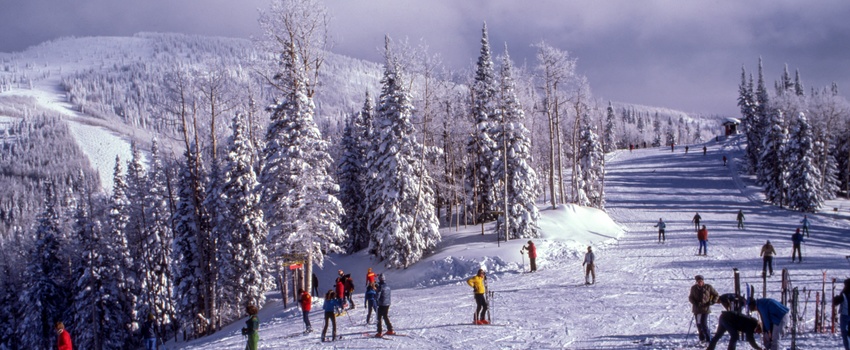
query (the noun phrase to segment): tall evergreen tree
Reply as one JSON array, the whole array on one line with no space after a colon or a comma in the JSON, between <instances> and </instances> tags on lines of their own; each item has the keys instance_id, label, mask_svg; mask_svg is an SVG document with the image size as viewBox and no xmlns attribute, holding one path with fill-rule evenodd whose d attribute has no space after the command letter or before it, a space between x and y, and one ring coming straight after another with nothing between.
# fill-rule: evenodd
<instances>
[{"instance_id":1,"label":"tall evergreen tree","mask_svg":"<svg viewBox=\"0 0 850 350\"><path fill-rule=\"evenodd\" d=\"M615 127L616 119L613 107L609 100L609 104L606 110L606 122L604 136L603 147L603 151L607 153L611 152L617 149L617 145Z\"/></svg>"},{"instance_id":2,"label":"tall evergreen tree","mask_svg":"<svg viewBox=\"0 0 850 350\"><path fill-rule=\"evenodd\" d=\"M243 114L236 114L232 123L233 134L229 141L224 172L224 184L221 191L224 201L222 220L217 224L223 234L218 241L220 280L219 286L223 308L228 311L223 316L229 321L240 316L245 304L260 305L265 304L265 295L268 278L267 270L268 264L265 247L268 231L264 220L258 191L259 184L253 168L252 156L255 151L247 133Z\"/></svg>"},{"instance_id":3,"label":"tall evergreen tree","mask_svg":"<svg viewBox=\"0 0 850 350\"><path fill-rule=\"evenodd\" d=\"M579 149L579 159L581 167L582 191L586 195L587 203L580 203L580 204L602 209L604 208L604 153L600 144L589 116L586 114L583 118L581 129Z\"/></svg>"},{"instance_id":4,"label":"tall evergreen tree","mask_svg":"<svg viewBox=\"0 0 850 350\"><path fill-rule=\"evenodd\" d=\"M474 119L474 128L467 144L467 149L472 158L467 168L467 191L472 194L471 202L478 216L475 220L488 220L492 218L491 212L495 210L495 184L496 180L494 176L493 169L499 146L495 144L493 129L499 118L496 103L498 91L498 82L496 78L490 48L486 23L484 23L482 30L481 48L471 89L472 101L472 115Z\"/></svg>"},{"instance_id":5,"label":"tall evergreen tree","mask_svg":"<svg viewBox=\"0 0 850 350\"><path fill-rule=\"evenodd\" d=\"M363 187L366 181L367 163L367 151L370 144L369 137L371 125L367 125L367 118L371 124L373 110L371 98L368 93L362 110L351 117L346 123L341 142L342 154L339 163L339 171L340 197L345 213L342 219L342 227L347 234L346 250L350 253L366 248L369 243L369 230L367 224L369 207L365 191Z\"/></svg>"},{"instance_id":6,"label":"tall evergreen tree","mask_svg":"<svg viewBox=\"0 0 850 350\"><path fill-rule=\"evenodd\" d=\"M339 227L340 218L344 211L336 195L339 189L333 178L327 172L333 162L328 152L328 142L323 139L314 121L314 103L307 93L307 79L299 63L301 59L294 47L294 43L289 42L281 56L282 71L275 76L277 84L285 93L271 109L271 122L267 128L266 145L262 156L264 160L260 178L266 220L271 224L268 237L270 256L277 257L276 266L278 270L283 269L284 257L296 257L306 260L305 277L309 279L313 262L322 267L325 253L342 251L340 246L344 240L344 231ZM307 286L308 280L302 285Z\"/></svg>"},{"instance_id":7,"label":"tall evergreen tree","mask_svg":"<svg viewBox=\"0 0 850 350\"><path fill-rule=\"evenodd\" d=\"M786 146L787 142L787 132L784 126L783 111L777 111L770 115L768 133L763 136L762 141L762 152L759 159L758 179L763 186L767 200L771 203L778 205L784 205L787 200L787 192L788 188L787 177L789 165Z\"/></svg>"},{"instance_id":8,"label":"tall evergreen tree","mask_svg":"<svg viewBox=\"0 0 850 350\"><path fill-rule=\"evenodd\" d=\"M70 277L68 266L63 264L60 254L60 247L64 244L58 240L61 236L59 218L57 213L53 185L48 185L45 191L45 209L37 218L38 223L34 233L35 243L30 253L30 257L26 273L26 288L21 296L24 318L19 328L23 344L33 348L46 349L53 347L55 337L53 326L56 322L66 320L66 314L69 304L69 287L65 281Z\"/></svg>"},{"instance_id":9,"label":"tall evergreen tree","mask_svg":"<svg viewBox=\"0 0 850 350\"><path fill-rule=\"evenodd\" d=\"M389 38L387 38L386 59L379 105L374 122L375 132L375 141L370 151L374 163L370 164L370 182L367 186L369 201L376 207L370 218L370 227L374 227L369 251L380 258L388 267L405 268L421 259L426 252L435 248L440 239L439 223L434 210L435 204L433 182L420 156L423 146L415 139L415 130L411 122L414 108L409 94L406 89L402 72L389 47Z\"/></svg>"},{"instance_id":10,"label":"tall evergreen tree","mask_svg":"<svg viewBox=\"0 0 850 350\"><path fill-rule=\"evenodd\" d=\"M796 120L795 125L788 144L788 155L792 164L789 168L789 207L805 212L814 212L822 206L823 200L821 196L820 184L821 176L819 169L815 166L814 142L811 128L804 113L800 113Z\"/></svg>"},{"instance_id":11,"label":"tall evergreen tree","mask_svg":"<svg viewBox=\"0 0 850 350\"><path fill-rule=\"evenodd\" d=\"M503 201L507 200L508 239L539 237L539 230L537 223L540 216L535 202L539 194L540 186L537 175L532 165L532 152L529 132L524 125L525 116L516 91L516 85L513 75L513 66L506 47L500 74L499 108L501 112L502 122L497 128L496 138L497 144L501 149L500 154L496 159L494 170L495 178L502 183L500 188L507 186L506 193L502 193L499 208L504 211L505 205ZM495 229L497 234L501 237L505 237L505 215L498 219Z\"/></svg>"}]
</instances>

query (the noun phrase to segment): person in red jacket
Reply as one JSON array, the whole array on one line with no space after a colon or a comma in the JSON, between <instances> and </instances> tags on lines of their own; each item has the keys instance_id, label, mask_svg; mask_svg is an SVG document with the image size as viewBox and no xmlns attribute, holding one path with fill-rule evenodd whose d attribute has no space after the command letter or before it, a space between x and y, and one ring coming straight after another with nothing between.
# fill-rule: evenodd
<instances>
[{"instance_id":1,"label":"person in red jacket","mask_svg":"<svg viewBox=\"0 0 850 350\"><path fill-rule=\"evenodd\" d=\"M530 239L527 246L523 246L521 250L521 253L527 252L530 262L530 272L535 272L536 270L536 259L537 255L536 252L536 248L534 244Z\"/></svg>"},{"instance_id":2,"label":"person in red jacket","mask_svg":"<svg viewBox=\"0 0 850 350\"><path fill-rule=\"evenodd\" d=\"M55 330L58 336L57 341L57 350L73 350L72 342L71 341L70 335L65 329L65 325L61 322L57 322L55 326Z\"/></svg>"},{"instance_id":3,"label":"person in red jacket","mask_svg":"<svg viewBox=\"0 0 850 350\"><path fill-rule=\"evenodd\" d=\"M699 248L698 255L707 255L707 250L708 232L705 225L702 225L701 229L697 231L697 237L699 241Z\"/></svg>"},{"instance_id":4,"label":"person in red jacket","mask_svg":"<svg viewBox=\"0 0 850 350\"><path fill-rule=\"evenodd\" d=\"M367 286L376 282L376 275L373 271L371 267L369 268L368 268L366 276L366 284Z\"/></svg>"},{"instance_id":5,"label":"person in red jacket","mask_svg":"<svg viewBox=\"0 0 850 350\"><path fill-rule=\"evenodd\" d=\"M343 275L342 270L339 270L340 276L336 279L335 284L335 291L336 296L340 301L340 305L344 305L344 296L345 292L344 279Z\"/></svg>"},{"instance_id":6,"label":"person in red jacket","mask_svg":"<svg viewBox=\"0 0 850 350\"><path fill-rule=\"evenodd\" d=\"M312 332L312 328L309 319L309 313L311 310L312 299L311 295L303 289L299 289L300 296L299 300L302 312L304 322L306 327L305 334Z\"/></svg>"}]
</instances>

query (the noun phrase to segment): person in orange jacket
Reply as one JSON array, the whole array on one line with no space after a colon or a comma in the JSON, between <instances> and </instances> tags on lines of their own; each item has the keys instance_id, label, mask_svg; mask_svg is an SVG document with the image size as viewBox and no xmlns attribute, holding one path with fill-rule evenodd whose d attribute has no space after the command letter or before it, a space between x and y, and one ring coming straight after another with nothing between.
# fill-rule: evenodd
<instances>
[{"instance_id":1,"label":"person in orange jacket","mask_svg":"<svg viewBox=\"0 0 850 350\"><path fill-rule=\"evenodd\" d=\"M302 288L299 290L300 296L299 301L302 312L303 320L306 327L305 334L312 332L311 324L309 318L309 313L311 310L312 299L311 295Z\"/></svg>"},{"instance_id":2,"label":"person in orange jacket","mask_svg":"<svg viewBox=\"0 0 850 350\"><path fill-rule=\"evenodd\" d=\"M55 330L58 336L57 341L57 350L73 350L73 346L71 340L70 335L65 329L63 322L57 322L55 325Z\"/></svg>"},{"instance_id":3,"label":"person in orange jacket","mask_svg":"<svg viewBox=\"0 0 850 350\"><path fill-rule=\"evenodd\" d=\"M701 229L697 232L697 237L699 241L699 248L698 255L707 255L707 250L708 232L705 225L702 225Z\"/></svg>"},{"instance_id":4,"label":"person in orange jacket","mask_svg":"<svg viewBox=\"0 0 850 350\"><path fill-rule=\"evenodd\" d=\"M488 304L485 297L486 289L485 283L486 277L484 269L479 269L476 275L467 280L468 285L473 288L475 301L477 306L476 309L474 323L479 325L484 324L489 324L485 317L488 309Z\"/></svg>"}]
</instances>

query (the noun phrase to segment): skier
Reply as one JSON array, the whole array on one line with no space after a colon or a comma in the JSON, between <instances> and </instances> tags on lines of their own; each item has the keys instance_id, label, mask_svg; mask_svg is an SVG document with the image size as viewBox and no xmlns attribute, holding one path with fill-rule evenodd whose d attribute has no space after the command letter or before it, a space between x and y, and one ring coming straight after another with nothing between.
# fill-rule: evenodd
<instances>
[{"instance_id":1,"label":"skier","mask_svg":"<svg viewBox=\"0 0 850 350\"><path fill-rule=\"evenodd\" d=\"M692 221L695 225L695 231L699 230L700 223L701 219L701 217L698 212L697 212L693 218Z\"/></svg>"},{"instance_id":2,"label":"skier","mask_svg":"<svg viewBox=\"0 0 850 350\"><path fill-rule=\"evenodd\" d=\"M723 311L719 317L717 329L715 335L713 336L707 349L714 350L719 340L725 332L729 331L730 339L727 350L735 350L739 337L739 332L744 332L748 343L755 349L762 350L762 348L756 343L754 333L761 333L761 328L757 319L735 311Z\"/></svg>"},{"instance_id":3,"label":"skier","mask_svg":"<svg viewBox=\"0 0 850 350\"><path fill-rule=\"evenodd\" d=\"M762 275L765 276L769 268L770 276L774 275L773 274L773 256L776 255L776 251L768 239L761 249L760 256L763 257L763 270Z\"/></svg>"},{"instance_id":4,"label":"skier","mask_svg":"<svg viewBox=\"0 0 850 350\"><path fill-rule=\"evenodd\" d=\"M319 296L318 287L318 278L316 274L314 272L312 275L311 291L313 297L317 297Z\"/></svg>"},{"instance_id":5,"label":"skier","mask_svg":"<svg viewBox=\"0 0 850 350\"><path fill-rule=\"evenodd\" d=\"M311 311L312 299L311 295L301 288L299 290L300 297L299 300L302 313L303 320L306 328L304 334L313 332L309 318L309 312Z\"/></svg>"},{"instance_id":6,"label":"skier","mask_svg":"<svg viewBox=\"0 0 850 350\"><path fill-rule=\"evenodd\" d=\"M726 166L727 164L727 159L726 155L723 155L722 161L723 159L723 165Z\"/></svg>"},{"instance_id":7,"label":"skier","mask_svg":"<svg viewBox=\"0 0 850 350\"><path fill-rule=\"evenodd\" d=\"M694 315L700 342L710 341L710 335L707 324L710 311L710 306L718 300L719 294L710 284L706 284L702 275L696 275L695 278L696 283L690 288L689 301L692 305L692 311Z\"/></svg>"},{"instance_id":8,"label":"skier","mask_svg":"<svg viewBox=\"0 0 850 350\"><path fill-rule=\"evenodd\" d=\"M799 227L797 228L795 233L792 236L793 249L792 250L792 262L796 261L795 260L795 253L799 259L800 264L802 261L801 248L801 244L804 240Z\"/></svg>"},{"instance_id":9,"label":"skier","mask_svg":"<svg viewBox=\"0 0 850 350\"><path fill-rule=\"evenodd\" d=\"M592 251L592 247L588 245L587 252L584 259L583 266L586 266L585 271L586 269L585 282L586 285L595 284L595 256ZM587 277L592 276L592 281L589 281Z\"/></svg>"},{"instance_id":10,"label":"skier","mask_svg":"<svg viewBox=\"0 0 850 350\"><path fill-rule=\"evenodd\" d=\"M349 310L355 308L355 304L353 300L354 286L353 281L350 274L345 274L343 277L344 290L345 294L345 300L350 305Z\"/></svg>"},{"instance_id":11,"label":"skier","mask_svg":"<svg viewBox=\"0 0 850 350\"><path fill-rule=\"evenodd\" d=\"M738 229L744 229L744 218L745 220L744 214L741 209L738 213L737 215L737 219Z\"/></svg>"},{"instance_id":12,"label":"skier","mask_svg":"<svg viewBox=\"0 0 850 350\"><path fill-rule=\"evenodd\" d=\"M703 153L705 157L707 150L706 146L703 146Z\"/></svg>"},{"instance_id":13,"label":"skier","mask_svg":"<svg viewBox=\"0 0 850 350\"><path fill-rule=\"evenodd\" d=\"M65 329L63 322L57 322L55 325L55 330L57 334L57 350L73 350L73 347L70 335Z\"/></svg>"},{"instance_id":14,"label":"skier","mask_svg":"<svg viewBox=\"0 0 850 350\"><path fill-rule=\"evenodd\" d=\"M789 310L788 308L776 300L767 298L755 299L751 298L748 302L748 306L750 310L757 310L762 321L766 348L773 350L785 349L781 345L781 338L784 333L784 329L788 322Z\"/></svg>"},{"instance_id":15,"label":"skier","mask_svg":"<svg viewBox=\"0 0 850 350\"><path fill-rule=\"evenodd\" d=\"M523 246L521 250L521 254L527 251L528 256L530 261L530 272L535 272L536 270L536 259L537 255L536 252L536 248L532 240L529 240L527 246Z\"/></svg>"},{"instance_id":16,"label":"skier","mask_svg":"<svg viewBox=\"0 0 850 350\"><path fill-rule=\"evenodd\" d=\"M377 275L373 272L372 268L371 267L367 269L366 280L366 284L367 286L372 283L374 283L377 281L375 280Z\"/></svg>"},{"instance_id":17,"label":"skier","mask_svg":"<svg viewBox=\"0 0 850 350\"><path fill-rule=\"evenodd\" d=\"M388 317L388 312L391 305L391 288L386 284L385 275L381 274L379 277L379 282L376 289L377 295L377 303L378 307L377 312L377 332L376 337L381 337L384 335L394 335L393 327ZM382 334L382 320L386 324L387 332Z\"/></svg>"},{"instance_id":18,"label":"skier","mask_svg":"<svg viewBox=\"0 0 850 350\"><path fill-rule=\"evenodd\" d=\"M337 340L336 314L337 309L345 308L341 300L336 294L333 290L328 290L325 296L325 300L323 304L324 316L324 323L321 340L322 342L326 342L326 335L329 322L333 324L332 331L332 341Z\"/></svg>"},{"instance_id":19,"label":"skier","mask_svg":"<svg viewBox=\"0 0 850 350\"><path fill-rule=\"evenodd\" d=\"M344 300L343 300L345 293L345 288L343 279L344 279L343 270L338 271L339 275L335 281L335 295L339 300L340 298L340 305L344 304Z\"/></svg>"},{"instance_id":20,"label":"skier","mask_svg":"<svg viewBox=\"0 0 850 350\"><path fill-rule=\"evenodd\" d=\"M375 282L367 284L365 295L365 299L364 303L367 309L367 324L369 324L372 316L373 310L377 316L377 293L376 289L377 287Z\"/></svg>"},{"instance_id":21,"label":"skier","mask_svg":"<svg viewBox=\"0 0 850 350\"><path fill-rule=\"evenodd\" d=\"M666 242L666 238L665 231L666 225L663 221L660 217L658 223L654 226L652 227L658 227L658 241L660 244L663 240L664 241Z\"/></svg>"},{"instance_id":22,"label":"skier","mask_svg":"<svg viewBox=\"0 0 850 350\"><path fill-rule=\"evenodd\" d=\"M685 148L685 154L687 154L689 149L689 146L686 145Z\"/></svg>"},{"instance_id":23,"label":"skier","mask_svg":"<svg viewBox=\"0 0 850 350\"><path fill-rule=\"evenodd\" d=\"M675 152L674 151L675 144L671 142L671 152Z\"/></svg>"},{"instance_id":24,"label":"skier","mask_svg":"<svg viewBox=\"0 0 850 350\"><path fill-rule=\"evenodd\" d=\"M843 289L839 295L835 297L832 302L834 306L839 306L839 317L840 333L845 350L850 350L850 279L845 279Z\"/></svg>"},{"instance_id":25,"label":"skier","mask_svg":"<svg viewBox=\"0 0 850 350\"><path fill-rule=\"evenodd\" d=\"M486 275L484 269L479 269L476 275L467 280L468 285L473 288L476 305L475 318L474 323L478 325L485 324L489 324L485 317L488 308L488 304L485 298L486 289L485 285Z\"/></svg>"},{"instance_id":26,"label":"skier","mask_svg":"<svg viewBox=\"0 0 850 350\"><path fill-rule=\"evenodd\" d=\"M803 231L808 239L809 236L809 221L806 214L804 217L800 222L802 225L802 226Z\"/></svg>"},{"instance_id":27,"label":"skier","mask_svg":"<svg viewBox=\"0 0 850 350\"><path fill-rule=\"evenodd\" d=\"M156 334L156 326L155 317L151 312L148 316L142 327L142 333L143 343L146 350L156 350L156 343L157 339Z\"/></svg>"},{"instance_id":28,"label":"skier","mask_svg":"<svg viewBox=\"0 0 850 350\"><path fill-rule=\"evenodd\" d=\"M631 144L629 146L629 151L632 152L634 148L634 146L635 145Z\"/></svg>"},{"instance_id":29,"label":"skier","mask_svg":"<svg viewBox=\"0 0 850 350\"><path fill-rule=\"evenodd\" d=\"M703 225L701 229L697 232L697 237L699 241L699 246L698 255L707 255L707 250L708 232L705 225Z\"/></svg>"},{"instance_id":30,"label":"skier","mask_svg":"<svg viewBox=\"0 0 850 350\"><path fill-rule=\"evenodd\" d=\"M245 308L250 317L246 322L246 327L242 329L242 335L247 336L246 350L258 350L259 333L258 335L259 321L257 316L258 312L258 308L253 305L249 305Z\"/></svg>"}]
</instances>

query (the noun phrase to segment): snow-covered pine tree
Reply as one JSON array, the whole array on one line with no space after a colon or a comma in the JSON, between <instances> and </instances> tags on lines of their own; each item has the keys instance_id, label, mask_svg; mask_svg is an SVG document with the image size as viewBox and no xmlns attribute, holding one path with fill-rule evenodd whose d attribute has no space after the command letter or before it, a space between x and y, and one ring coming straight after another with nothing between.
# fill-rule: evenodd
<instances>
[{"instance_id":1,"label":"snow-covered pine tree","mask_svg":"<svg viewBox=\"0 0 850 350\"><path fill-rule=\"evenodd\" d=\"M585 114L582 121L579 148L579 161L581 166L582 192L586 195L587 203L582 205L589 206L603 210L605 201L604 196L604 154L602 147L594 130L594 126L588 114Z\"/></svg>"},{"instance_id":2,"label":"snow-covered pine tree","mask_svg":"<svg viewBox=\"0 0 850 350\"><path fill-rule=\"evenodd\" d=\"M126 207L128 211L127 215L129 220L125 229L125 234L128 240L132 256L137 257L141 256L142 242L146 234L147 224L145 205L145 200L147 196L147 180L143 163L144 160L141 151L134 140L131 144L131 151L132 157L127 164L127 173L125 177L125 181L127 186L126 194L129 205ZM136 265L133 270L135 274L141 274L143 261L140 259L135 259Z\"/></svg>"},{"instance_id":3,"label":"snow-covered pine tree","mask_svg":"<svg viewBox=\"0 0 850 350\"><path fill-rule=\"evenodd\" d=\"M477 215L476 220L489 220L493 218L491 212L498 209L495 205L496 197L496 180L493 171L495 159L498 155L499 146L495 144L494 135L494 130L498 121L496 101L498 92L498 82L496 78L490 48L486 23L484 23L482 30L481 48L471 89L472 101L472 116L475 124L467 144L467 150L472 158L468 166L466 180L467 191L472 194L469 205L473 206L473 210Z\"/></svg>"},{"instance_id":4,"label":"snow-covered pine tree","mask_svg":"<svg viewBox=\"0 0 850 350\"><path fill-rule=\"evenodd\" d=\"M676 143L677 143L676 133L675 133L673 124L672 119L672 117L668 117L668 120L664 135L665 135L665 139L666 145L672 145Z\"/></svg>"},{"instance_id":5,"label":"snow-covered pine tree","mask_svg":"<svg viewBox=\"0 0 850 350\"><path fill-rule=\"evenodd\" d=\"M141 247L141 268L140 272L141 292L139 296L138 315L145 317L151 313L155 316L157 324L162 328L160 334L165 335L164 331L171 323L175 316L171 270L173 253L172 248L173 236L171 225L173 215L169 205L169 193L166 175L166 171L160 151L158 142L155 138L151 144L151 151L149 167L146 178L145 210L146 226L145 235L140 243Z\"/></svg>"},{"instance_id":6,"label":"snow-covered pine tree","mask_svg":"<svg viewBox=\"0 0 850 350\"><path fill-rule=\"evenodd\" d=\"M255 151L247 133L244 114L237 114L232 121L232 135L229 141L224 171L224 183L221 189L223 204L222 220L217 223L222 234L219 238L218 244L219 290L223 321L228 322L241 316L243 307L248 304L261 305L265 304L265 295L268 278L267 267L268 263L265 248L265 244L268 232L263 216L258 192L259 184L253 166L252 158Z\"/></svg>"},{"instance_id":7,"label":"snow-covered pine tree","mask_svg":"<svg viewBox=\"0 0 850 350\"><path fill-rule=\"evenodd\" d=\"M65 283L69 276L69 268L61 261L60 250L63 245L60 241L59 220L55 207L55 198L52 184L48 184L45 189L45 210L37 217L37 224L34 234L35 240L34 245L30 252L30 258L25 276L26 288L21 295L20 302L23 306L24 319L19 326L19 333L23 344L29 347L39 349L50 349L55 342L54 323L65 320L69 304L69 286Z\"/></svg>"},{"instance_id":8,"label":"snow-covered pine tree","mask_svg":"<svg viewBox=\"0 0 850 350\"><path fill-rule=\"evenodd\" d=\"M617 149L617 144L615 128L616 130L616 119L613 107L609 100L609 104L606 110L606 121L603 146L603 151L607 153L611 152Z\"/></svg>"},{"instance_id":9,"label":"snow-covered pine tree","mask_svg":"<svg viewBox=\"0 0 850 350\"><path fill-rule=\"evenodd\" d=\"M769 131L771 127L770 122L770 117L769 96L765 85L763 73L763 64L760 56L758 68L758 81L754 95L755 105L753 122L748 125L748 146L747 155L755 157L749 160L749 168L751 173L755 172L760 183L761 180L758 169L760 168L759 162L761 155L764 151L763 147L764 143L763 138ZM752 147L756 148L752 152L748 149Z\"/></svg>"},{"instance_id":10,"label":"snow-covered pine tree","mask_svg":"<svg viewBox=\"0 0 850 350\"><path fill-rule=\"evenodd\" d=\"M423 146L417 142L411 120L414 108L405 86L403 75L389 47L390 41L386 38L386 60L379 105L374 122L375 141L370 151L370 157L374 162L370 164L369 177L370 181L367 185L369 200L374 206L369 225L373 228L369 251L381 259L389 268L405 268L421 259L425 253L435 248L440 239L439 222L435 214L433 181L419 156Z\"/></svg>"},{"instance_id":11,"label":"snow-covered pine tree","mask_svg":"<svg viewBox=\"0 0 850 350\"><path fill-rule=\"evenodd\" d=\"M21 335L18 331L18 327L22 322L24 316L22 313L23 305L19 302L21 290L24 290L24 276L26 257L18 242L12 241L0 242L0 349L20 349L24 348L21 342Z\"/></svg>"},{"instance_id":12,"label":"snow-covered pine tree","mask_svg":"<svg viewBox=\"0 0 850 350\"><path fill-rule=\"evenodd\" d=\"M762 138L762 152L758 161L759 166L757 174L761 184L763 185L767 201L774 204L782 206L787 200L787 192L788 188L787 177L789 162L787 158L786 146L787 142L787 132L784 125L783 111L777 110L768 117L770 117L767 123L770 127Z\"/></svg>"},{"instance_id":13,"label":"snow-covered pine tree","mask_svg":"<svg viewBox=\"0 0 850 350\"><path fill-rule=\"evenodd\" d=\"M270 224L268 238L269 256L273 258L276 270L281 271L286 258L305 259L305 287L309 284L313 262L322 267L325 253L342 252L340 245L344 240L344 233L339 224L340 217L345 213L335 194L340 190L328 171L333 161L328 152L328 142L324 140L314 121L314 104L306 89L308 85L301 65L297 64L301 59L294 48L294 43L289 42L280 56L282 69L275 77L277 86L285 93L270 110L271 119L266 136L266 146L262 153L263 163L260 179L266 221Z\"/></svg>"},{"instance_id":14,"label":"snow-covered pine tree","mask_svg":"<svg viewBox=\"0 0 850 350\"><path fill-rule=\"evenodd\" d=\"M820 165L821 176L820 187L821 191L820 195L823 200L830 200L836 198L840 188L838 165L835 155L837 152L837 147L835 147L835 138L829 135L828 131L821 129L818 137L815 138L814 147L814 152L817 156L816 164Z\"/></svg>"},{"instance_id":15,"label":"snow-covered pine tree","mask_svg":"<svg viewBox=\"0 0 850 350\"><path fill-rule=\"evenodd\" d=\"M801 112L797 118L787 146L789 159L791 165L788 170L789 174L788 178L789 207L804 212L814 212L823 205L820 186L821 176L819 169L815 166L814 142L811 128L805 115Z\"/></svg>"},{"instance_id":16,"label":"snow-covered pine tree","mask_svg":"<svg viewBox=\"0 0 850 350\"><path fill-rule=\"evenodd\" d=\"M68 326L74 333L74 345L81 349L118 349L127 347L132 339L124 328L132 321L121 298L125 296L120 285L122 277L118 259L110 249L111 245L107 244L99 223L92 217L91 210L85 206L83 200L77 209L73 230L81 250L80 266L76 266L75 281L72 291L73 301L71 312L74 321Z\"/></svg>"},{"instance_id":17,"label":"snow-covered pine tree","mask_svg":"<svg viewBox=\"0 0 850 350\"><path fill-rule=\"evenodd\" d=\"M114 259L119 268L120 275L119 294L121 298L123 312L127 317L123 330L127 338L133 337L133 323L136 318L136 307L138 296L134 291L138 290L136 276L133 272L134 260L130 252L125 232L128 222L129 202L126 195L127 187L122 171L120 157L116 156L113 178L113 193L108 202L107 223L107 229L106 242L111 246L109 256Z\"/></svg>"},{"instance_id":18,"label":"snow-covered pine tree","mask_svg":"<svg viewBox=\"0 0 850 350\"><path fill-rule=\"evenodd\" d=\"M499 110L501 110L502 123L496 129L496 141L500 151L493 168L494 176L504 187L507 180L508 225L508 239L527 238L539 237L539 229L537 225L539 213L535 202L539 194L540 186L537 175L532 166L532 152L529 132L524 125L525 115L516 92L516 84L513 77L513 66L506 47L500 72ZM505 227L505 216L499 216L494 232L504 239ZM501 194L499 208L504 209L505 194Z\"/></svg>"},{"instance_id":19,"label":"snow-covered pine tree","mask_svg":"<svg viewBox=\"0 0 850 350\"><path fill-rule=\"evenodd\" d=\"M200 173L201 156L194 144L183 153L187 162L182 165L178 180L178 193L174 224L173 262L172 269L174 288L174 294L177 318L180 327L187 339L193 339L209 331L210 321L207 295L208 261L207 255L213 252L204 248L205 235L209 235L209 226L203 206L204 185Z\"/></svg>"},{"instance_id":20,"label":"snow-covered pine tree","mask_svg":"<svg viewBox=\"0 0 850 350\"><path fill-rule=\"evenodd\" d=\"M742 65L741 74L741 81L739 87L738 106L742 116L742 126L745 132L747 143L746 158L748 162L748 168L751 172L755 170L755 166L758 158L757 136L755 134L758 130L759 121L756 112L756 103L753 88L753 81L751 75L748 81L745 68Z\"/></svg>"},{"instance_id":21,"label":"snow-covered pine tree","mask_svg":"<svg viewBox=\"0 0 850 350\"><path fill-rule=\"evenodd\" d=\"M352 115L346 123L341 142L342 152L338 167L339 171L338 176L340 188L340 197L345 213L342 219L342 227L345 231L347 237L345 245L346 252L352 253L368 247L369 241L369 231L366 224L368 219L368 203L364 188L366 178L367 164L366 155L370 142L367 138L371 132L371 122L373 110L371 99L367 92L365 105L361 111Z\"/></svg>"},{"instance_id":22,"label":"snow-covered pine tree","mask_svg":"<svg viewBox=\"0 0 850 350\"><path fill-rule=\"evenodd\" d=\"M653 131L653 140L651 146L654 147L658 147L662 146L662 136L661 123L657 114L657 112L652 121Z\"/></svg>"}]
</instances>

